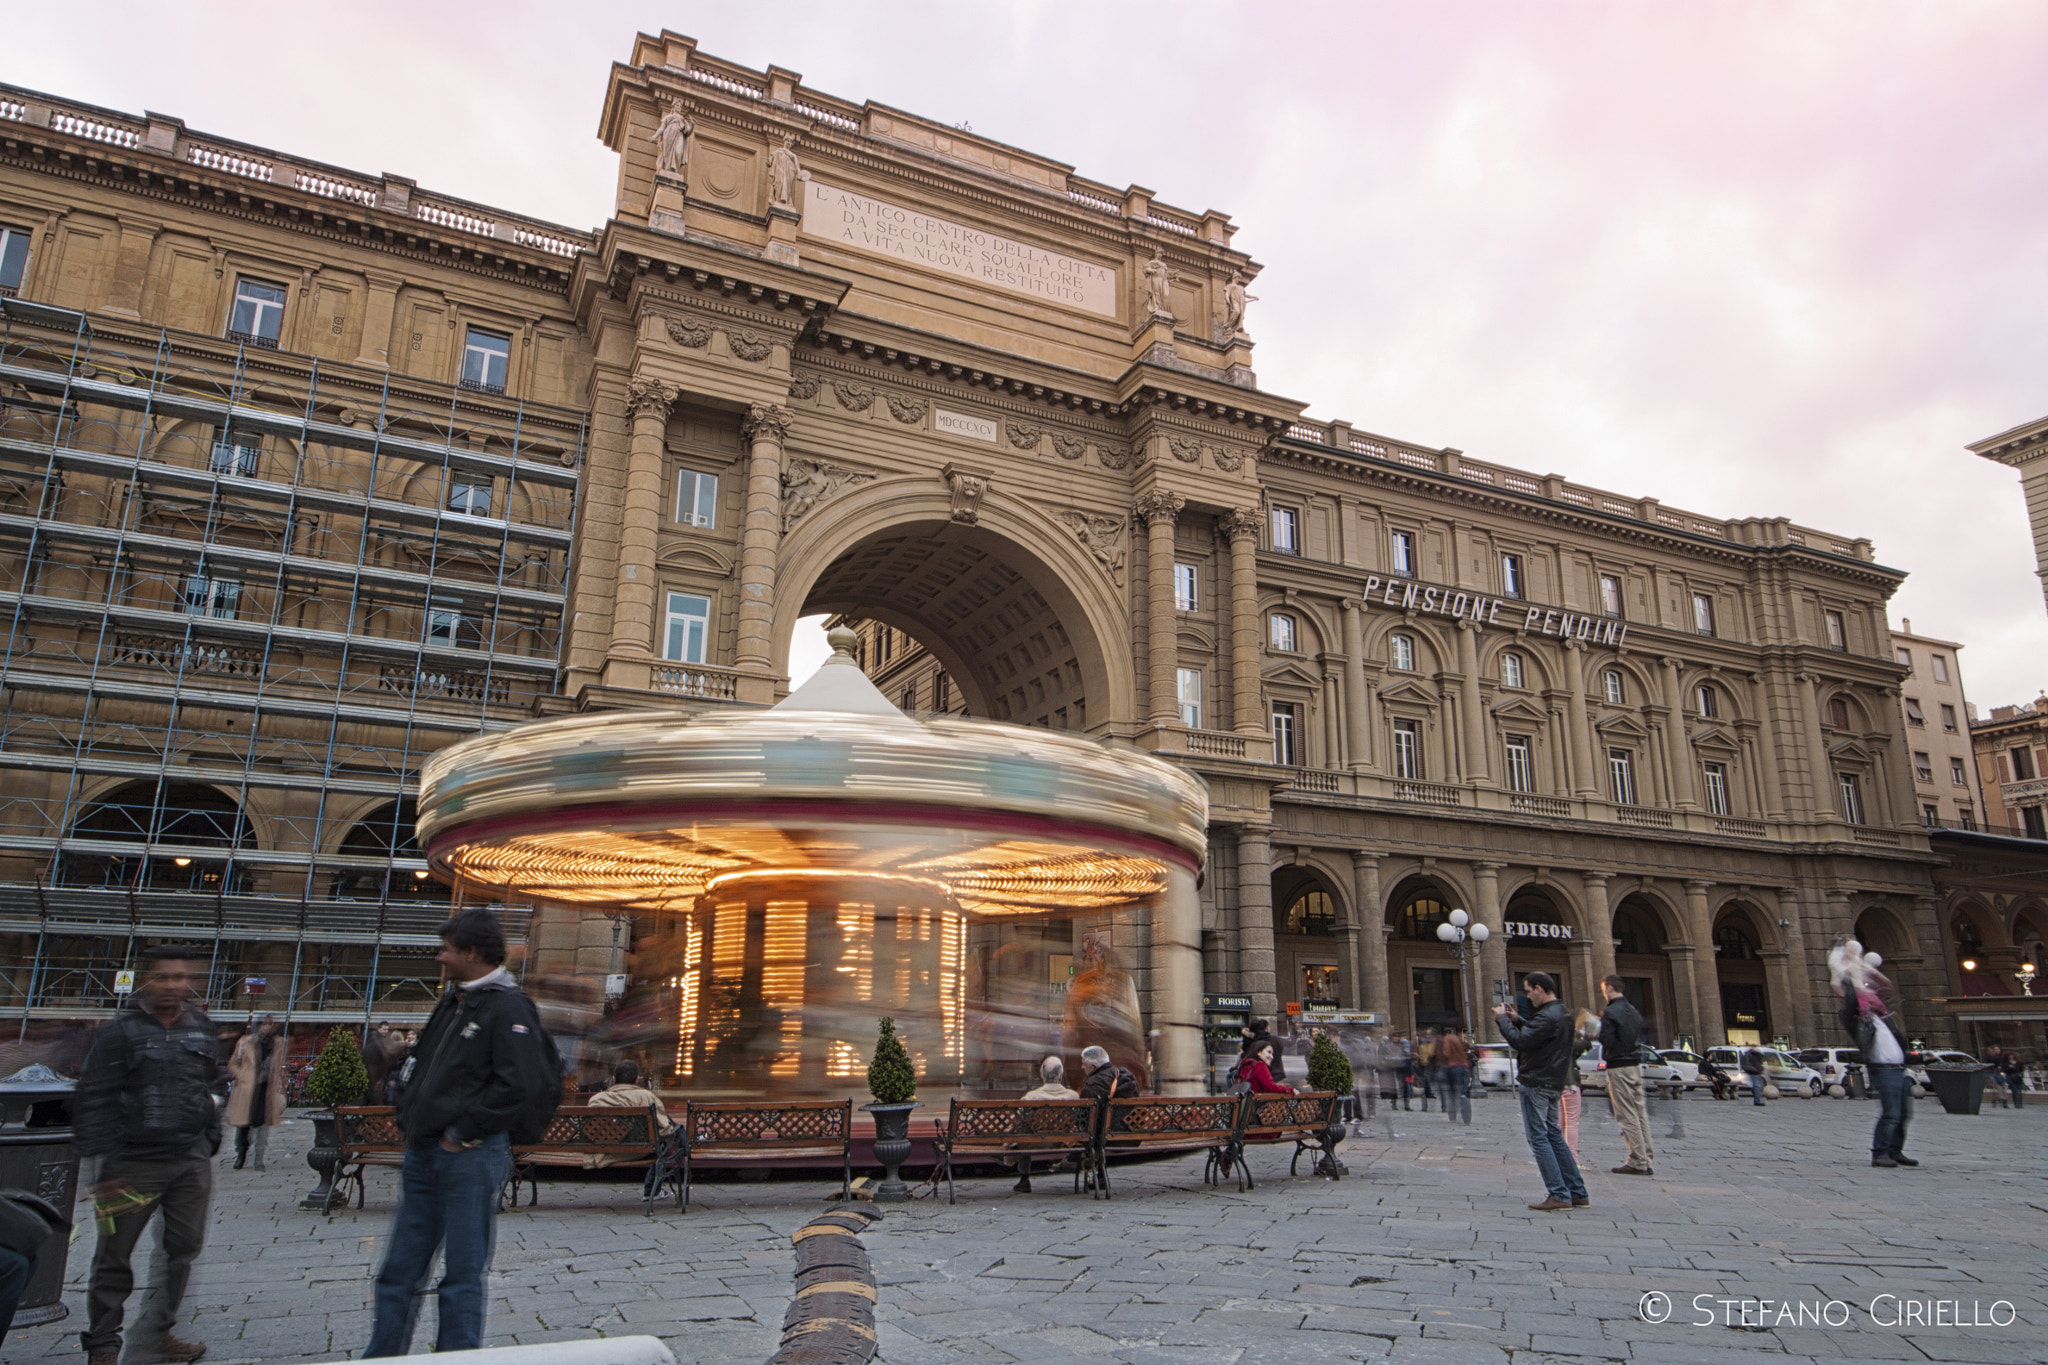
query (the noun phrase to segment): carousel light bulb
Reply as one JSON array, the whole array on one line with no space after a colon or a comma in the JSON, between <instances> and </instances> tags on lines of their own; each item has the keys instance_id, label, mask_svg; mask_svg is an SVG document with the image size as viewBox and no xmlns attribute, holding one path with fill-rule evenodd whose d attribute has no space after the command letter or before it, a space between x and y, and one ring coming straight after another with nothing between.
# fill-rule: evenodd
<instances>
[{"instance_id":1,"label":"carousel light bulb","mask_svg":"<svg viewBox=\"0 0 2048 1365\"><path fill-rule=\"evenodd\" d=\"M1482 922L1473 926L1470 932L1470 936L1474 941L1483 943L1490 938L1491 932L1488 926Z\"/></svg>"},{"instance_id":2,"label":"carousel light bulb","mask_svg":"<svg viewBox=\"0 0 2048 1365\"><path fill-rule=\"evenodd\" d=\"M1463 931L1452 923L1446 922L1437 926L1436 935L1440 940L1446 943L1455 943L1463 937Z\"/></svg>"},{"instance_id":3,"label":"carousel light bulb","mask_svg":"<svg viewBox=\"0 0 2048 1365\"><path fill-rule=\"evenodd\" d=\"M1470 922L1469 914L1461 909L1452 909L1448 916L1449 923L1463 930Z\"/></svg>"}]
</instances>

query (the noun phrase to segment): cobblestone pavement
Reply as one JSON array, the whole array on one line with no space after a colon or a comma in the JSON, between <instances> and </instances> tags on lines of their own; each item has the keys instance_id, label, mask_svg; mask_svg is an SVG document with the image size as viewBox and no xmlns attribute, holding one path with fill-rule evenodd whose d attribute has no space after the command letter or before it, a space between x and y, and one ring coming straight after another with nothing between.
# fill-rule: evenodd
<instances>
[{"instance_id":1,"label":"cobblestone pavement","mask_svg":"<svg viewBox=\"0 0 2048 1365\"><path fill-rule=\"evenodd\" d=\"M1012 1195L1009 1178L968 1181L956 1207L934 1199L896 1207L865 1237L877 1270L883 1359L895 1365L1022 1361L1285 1365L1297 1361L1536 1362L1802 1360L2042 1362L2048 1345L2048 1104L1960 1119L1920 1102L1907 1150L1926 1163L1918 1170L1872 1170L1866 1150L1874 1103L1783 1100L1760 1112L1745 1103L1683 1102L1684 1139L1669 1139L1673 1108L1656 1113L1657 1175L1648 1179L1606 1175L1624 1151L1602 1101L1587 1103L1581 1142L1593 1206L1560 1215L1528 1211L1541 1192L1509 1096L1477 1103L1474 1127L1450 1127L1439 1114L1404 1113L1345 1144L1346 1179L1287 1178L1285 1152L1255 1152L1256 1191L1204 1187L1198 1157L1113 1170L1115 1200L1073 1196L1069 1178L1040 1178L1036 1195ZM821 1206L821 1184L707 1185L690 1214L644 1217L627 1186L542 1186L541 1205L501 1217L488 1325L492 1345L652 1331L687 1362L763 1361L775 1348L793 1272L788 1235ZM395 1196L395 1172L372 1172L368 1208L327 1219L297 1209L311 1127L301 1119L282 1128L268 1175L220 1169L213 1234L187 1303L191 1334L211 1345L209 1361L312 1361L353 1355L369 1335L369 1281ZM69 1322L18 1329L0 1353L8 1361L76 1360L90 1224L73 1246ZM1644 1295L1668 1295L1668 1320L1644 1321ZM429 1308L418 1341L432 1341Z\"/></svg>"}]
</instances>

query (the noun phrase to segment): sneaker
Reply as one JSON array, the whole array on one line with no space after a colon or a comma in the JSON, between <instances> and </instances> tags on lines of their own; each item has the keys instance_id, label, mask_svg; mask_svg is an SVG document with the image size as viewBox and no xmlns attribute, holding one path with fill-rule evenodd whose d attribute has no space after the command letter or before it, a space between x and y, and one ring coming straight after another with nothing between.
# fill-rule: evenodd
<instances>
[{"instance_id":1,"label":"sneaker","mask_svg":"<svg viewBox=\"0 0 2048 1365\"><path fill-rule=\"evenodd\" d=\"M1899 1163L1890 1156L1880 1155L1872 1157L1871 1166L1879 1168L1896 1168Z\"/></svg>"},{"instance_id":2,"label":"sneaker","mask_svg":"<svg viewBox=\"0 0 2048 1365\"><path fill-rule=\"evenodd\" d=\"M1527 1206L1534 1211L1555 1211L1569 1209L1574 1206L1570 1200L1560 1200L1553 1197L1547 1197L1544 1201Z\"/></svg>"},{"instance_id":3,"label":"sneaker","mask_svg":"<svg viewBox=\"0 0 2048 1365\"><path fill-rule=\"evenodd\" d=\"M1891 1159L1896 1166L1903 1167L1917 1167L1921 1164L1915 1159L1907 1157L1899 1153L1893 1153Z\"/></svg>"}]
</instances>

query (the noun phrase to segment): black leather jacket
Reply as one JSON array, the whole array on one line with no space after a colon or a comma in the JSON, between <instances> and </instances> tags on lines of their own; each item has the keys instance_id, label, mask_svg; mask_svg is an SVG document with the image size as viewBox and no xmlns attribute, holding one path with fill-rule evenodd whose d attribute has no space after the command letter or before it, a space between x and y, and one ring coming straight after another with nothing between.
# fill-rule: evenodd
<instances>
[{"instance_id":1,"label":"black leather jacket","mask_svg":"<svg viewBox=\"0 0 2048 1365\"><path fill-rule=\"evenodd\" d=\"M226 1079L214 1025L204 1012L191 1006L168 1029L137 1002L95 1029L74 1095L73 1108L76 1145L82 1157L104 1157L103 1178L112 1174L123 1161L160 1161L187 1156L202 1140L209 1155L219 1150L222 1129L216 1097L225 1093Z\"/></svg>"},{"instance_id":2,"label":"black leather jacket","mask_svg":"<svg viewBox=\"0 0 2048 1365\"><path fill-rule=\"evenodd\" d=\"M1533 1018L1525 1020L1514 1014L1495 1017L1503 1038L1518 1052L1518 1084L1538 1089L1562 1092L1575 1078L1574 1046L1575 1031L1561 1004L1554 1000L1538 1008Z\"/></svg>"},{"instance_id":3,"label":"black leather jacket","mask_svg":"<svg viewBox=\"0 0 2048 1365\"><path fill-rule=\"evenodd\" d=\"M1605 1006L1598 1038L1608 1068L1639 1065L1638 1053L1643 1029L1643 1018L1634 1006L1624 998L1617 998Z\"/></svg>"}]
</instances>

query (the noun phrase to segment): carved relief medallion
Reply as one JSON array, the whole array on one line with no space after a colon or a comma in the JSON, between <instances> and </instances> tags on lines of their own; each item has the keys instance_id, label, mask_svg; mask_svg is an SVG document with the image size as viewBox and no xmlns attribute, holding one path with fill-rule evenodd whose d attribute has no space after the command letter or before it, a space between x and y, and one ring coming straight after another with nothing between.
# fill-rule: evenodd
<instances>
[{"instance_id":1,"label":"carved relief medallion","mask_svg":"<svg viewBox=\"0 0 2048 1365\"><path fill-rule=\"evenodd\" d=\"M1216 447L1211 449L1218 468L1226 472L1238 472L1244 463L1244 452L1226 447Z\"/></svg>"},{"instance_id":2,"label":"carved relief medallion","mask_svg":"<svg viewBox=\"0 0 2048 1365\"><path fill-rule=\"evenodd\" d=\"M1007 424L1005 430L1008 439L1013 446L1022 450L1036 450L1043 435L1042 429L1032 425L1012 422ZM1054 440L1057 447L1058 438Z\"/></svg>"},{"instance_id":3,"label":"carved relief medallion","mask_svg":"<svg viewBox=\"0 0 2048 1365\"><path fill-rule=\"evenodd\" d=\"M712 335L709 329L689 319L668 316L665 320L666 330L673 341L682 346L697 349L707 346Z\"/></svg>"},{"instance_id":4,"label":"carved relief medallion","mask_svg":"<svg viewBox=\"0 0 2048 1365\"><path fill-rule=\"evenodd\" d=\"M1104 443L1097 446L1098 456L1104 468L1112 470L1123 470L1131 464L1133 453L1130 447L1115 446Z\"/></svg>"},{"instance_id":5,"label":"carved relief medallion","mask_svg":"<svg viewBox=\"0 0 2048 1365\"><path fill-rule=\"evenodd\" d=\"M759 362L767 359L772 349L772 338L759 335L745 328L726 332L729 349L736 357L747 362Z\"/></svg>"},{"instance_id":6,"label":"carved relief medallion","mask_svg":"<svg viewBox=\"0 0 2048 1365\"><path fill-rule=\"evenodd\" d=\"M788 391L790 397L800 400L808 400L814 398L821 389L823 382L820 377L812 375L799 375L792 378Z\"/></svg>"},{"instance_id":7,"label":"carved relief medallion","mask_svg":"<svg viewBox=\"0 0 2048 1365\"><path fill-rule=\"evenodd\" d=\"M867 411L875 399L875 391L872 387L847 381L834 381L832 385L835 397L842 407L850 411Z\"/></svg>"},{"instance_id":8,"label":"carved relief medallion","mask_svg":"<svg viewBox=\"0 0 2048 1365\"><path fill-rule=\"evenodd\" d=\"M1084 439L1054 432L1052 439L1055 452L1062 459L1073 461L1081 459L1088 445ZM1108 462L1105 451L1104 462Z\"/></svg>"},{"instance_id":9,"label":"carved relief medallion","mask_svg":"<svg viewBox=\"0 0 2048 1365\"><path fill-rule=\"evenodd\" d=\"M1184 463L1199 464L1202 447L1199 442L1173 437L1168 437L1169 445L1174 458Z\"/></svg>"},{"instance_id":10,"label":"carved relief medallion","mask_svg":"<svg viewBox=\"0 0 2048 1365\"><path fill-rule=\"evenodd\" d=\"M907 424L914 424L922 421L930 406L928 400L902 397L894 394L886 394L885 400L891 415L900 422Z\"/></svg>"}]
</instances>

